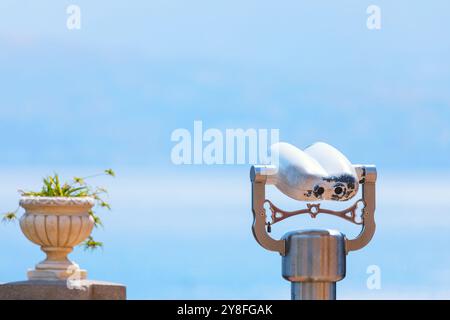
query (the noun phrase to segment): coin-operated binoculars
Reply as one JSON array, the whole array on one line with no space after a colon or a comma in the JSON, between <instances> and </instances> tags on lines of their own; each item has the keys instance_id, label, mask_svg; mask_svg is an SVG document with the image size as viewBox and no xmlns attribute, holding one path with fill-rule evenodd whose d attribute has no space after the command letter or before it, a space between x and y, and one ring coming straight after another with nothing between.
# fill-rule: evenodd
<instances>
[{"instance_id":1,"label":"coin-operated binoculars","mask_svg":"<svg viewBox=\"0 0 450 320\"><path fill-rule=\"evenodd\" d=\"M254 219L252 230L256 241L267 250L279 252L282 257L282 276L291 282L291 299L296 300L334 300L336 296L336 282L345 278L346 268L346 256L348 252L360 249L367 245L375 233L374 213L375 209L375 184L377 175L375 165L352 165L346 157L336 149L326 143L316 143L303 151L287 143L278 143L271 146L272 160L277 158L276 164L252 166L250 174L252 185L252 208ZM321 213L337 216L362 227L360 234L354 239L347 239L345 235L335 230L306 230L289 232L277 241L269 235L273 225L287 218L301 214L308 214L313 218ZM361 184L362 188L362 198L346 209L338 211L322 208L320 203L307 203L305 209L294 211L284 211L265 198L265 185L274 185L282 192L295 200L316 202L324 200L347 201L356 195ZM268 218L265 208L266 203L271 213ZM356 214L361 209L361 215Z\"/></svg>"}]
</instances>

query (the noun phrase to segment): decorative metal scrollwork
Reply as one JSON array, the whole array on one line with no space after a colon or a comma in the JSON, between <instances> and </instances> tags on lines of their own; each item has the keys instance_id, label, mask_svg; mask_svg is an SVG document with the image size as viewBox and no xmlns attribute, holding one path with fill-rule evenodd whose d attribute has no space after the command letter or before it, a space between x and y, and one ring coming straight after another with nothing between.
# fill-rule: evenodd
<instances>
[{"instance_id":1,"label":"decorative metal scrollwork","mask_svg":"<svg viewBox=\"0 0 450 320\"><path fill-rule=\"evenodd\" d=\"M359 204L362 203L363 207L359 209L364 209L365 205L363 199L358 200L355 204L348 208L340 211L331 210L327 209L322 209L320 204L312 204L308 203L307 208L299 210L291 211L286 211L279 208L270 201L271 200L266 199L263 203L268 203L270 207L269 208L271 212L271 221L266 223L269 229L270 226L287 218L297 215L305 214L309 214L312 218L316 218L319 213L322 213L336 216L358 225L362 225L364 223L363 216L358 216L356 213Z\"/></svg>"}]
</instances>

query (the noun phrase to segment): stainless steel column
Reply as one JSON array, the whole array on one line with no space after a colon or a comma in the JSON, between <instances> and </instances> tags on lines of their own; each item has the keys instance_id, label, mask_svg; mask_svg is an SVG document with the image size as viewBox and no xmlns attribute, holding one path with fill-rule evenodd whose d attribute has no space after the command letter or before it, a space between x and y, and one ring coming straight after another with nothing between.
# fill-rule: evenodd
<instances>
[{"instance_id":1,"label":"stainless steel column","mask_svg":"<svg viewBox=\"0 0 450 320\"><path fill-rule=\"evenodd\" d=\"M282 274L285 279L291 282L291 296L293 300L332 300L336 299L336 282L343 279L345 276L346 265L345 238L343 234L338 231L332 230L307 230L303 231L297 231L288 233L282 238L286 240L286 255L282 257Z\"/></svg>"},{"instance_id":2,"label":"stainless steel column","mask_svg":"<svg viewBox=\"0 0 450 320\"><path fill-rule=\"evenodd\" d=\"M291 300L336 300L336 282L291 282Z\"/></svg>"}]
</instances>

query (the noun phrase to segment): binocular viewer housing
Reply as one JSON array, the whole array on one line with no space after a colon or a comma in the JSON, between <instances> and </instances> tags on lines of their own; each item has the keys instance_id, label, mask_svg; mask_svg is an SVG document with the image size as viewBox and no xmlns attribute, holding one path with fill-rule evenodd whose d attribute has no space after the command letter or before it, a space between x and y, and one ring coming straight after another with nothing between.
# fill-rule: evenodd
<instances>
[{"instance_id":1,"label":"binocular viewer housing","mask_svg":"<svg viewBox=\"0 0 450 320\"><path fill-rule=\"evenodd\" d=\"M325 143L320 142L312 145L304 150L301 150L291 144L285 143L277 143L271 146L270 152L271 154L272 164L268 165L253 166L251 170L251 179L263 179L266 185L274 185L283 193L296 200L305 201L319 201L324 200L345 201L351 199L357 194L360 182L363 176L363 170L364 166L354 166L350 162L344 155L335 148Z\"/></svg>"},{"instance_id":2,"label":"binocular viewer housing","mask_svg":"<svg viewBox=\"0 0 450 320\"><path fill-rule=\"evenodd\" d=\"M287 218L300 214L309 214L313 219L320 213L334 215L362 227L360 234L354 239L345 239L345 252L357 250L368 244L375 231L374 213L375 209L375 185L377 177L376 167L372 165L354 165L340 152L335 148L325 143L320 142L312 145L304 150L299 149L292 145L283 142L272 145L270 150L272 163L252 166L250 172L250 177L252 184L252 208L254 219L252 228L255 238L260 245L266 249L279 252L283 257L286 253L286 239L273 239L269 234L273 225ZM306 208L294 211L285 211L275 206L266 196L265 189L267 185L273 185L286 195L296 200L308 202ZM357 195L360 188L362 189L361 198L348 208L338 211L322 208L320 203L310 203L324 200L339 201L348 201ZM269 222L265 206L268 202L271 213ZM359 204L364 205L361 209ZM361 214L356 213L361 210Z\"/></svg>"}]
</instances>

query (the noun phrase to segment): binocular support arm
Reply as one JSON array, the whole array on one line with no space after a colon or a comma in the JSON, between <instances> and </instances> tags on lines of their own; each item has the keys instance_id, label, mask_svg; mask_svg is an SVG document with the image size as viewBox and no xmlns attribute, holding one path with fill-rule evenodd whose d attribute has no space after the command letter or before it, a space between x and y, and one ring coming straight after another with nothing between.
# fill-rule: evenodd
<instances>
[{"instance_id":1,"label":"binocular support arm","mask_svg":"<svg viewBox=\"0 0 450 320\"><path fill-rule=\"evenodd\" d=\"M252 210L254 219L252 229L253 234L257 242L265 249L278 252L284 257L286 253L286 241L283 239L277 240L272 238L267 231L266 212L264 205L266 201L265 196L265 188L266 184L271 184L268 180L274 169L273 166L262 166L252 166L250 174L252 185ZM354 239L345 239L345 247L346 253L360 249L367 245L373 237L375 230L375 222L374 218L375 206L375 186L377 175L375 166L369 165L354 165L355 169L359 178L359 182L362 186L362 200L364 206L361 217L362 221L362 229L359 235ZM332 210L322 210L322 212L333 214ZM339 212L335 212L337 216Z\"/></svg>"},{"instance_id":2,"label":"binocular support arm","mask_svg":"<svg viewBox=\"0 0 450 320\"><path fill-rule=\"evenodd\" d=\"M362 198L364 205L362 217L363 225L361 232L355 239L350 240L346 238L345 241L346 249L346 253L358 250L362 248L368 244L374 235L376 226L374 216L376 204L376 196L375 187L377 176L376 166L371 165L358 165L354 167L358 173L362 187Z\"/></svg>"},{"instance_id":3,"label":"binocular support arm","mask_svg":"<svg viewBox=\"0 0 450 320\"><path fill-rule=\"evenodd\" d=\"M277 240L270 237L266 230L266 212L264 206L265 200L265 187L267 179L267 175L264 174L265 166L252 166L250 174L250 178L252 183L252 209L254 221L253 220L252 231L257 242L264 248L270 251L274 251L279 252L283 257L286 253L286 240L282 239Z\"/></svg>"}]
</instances>

